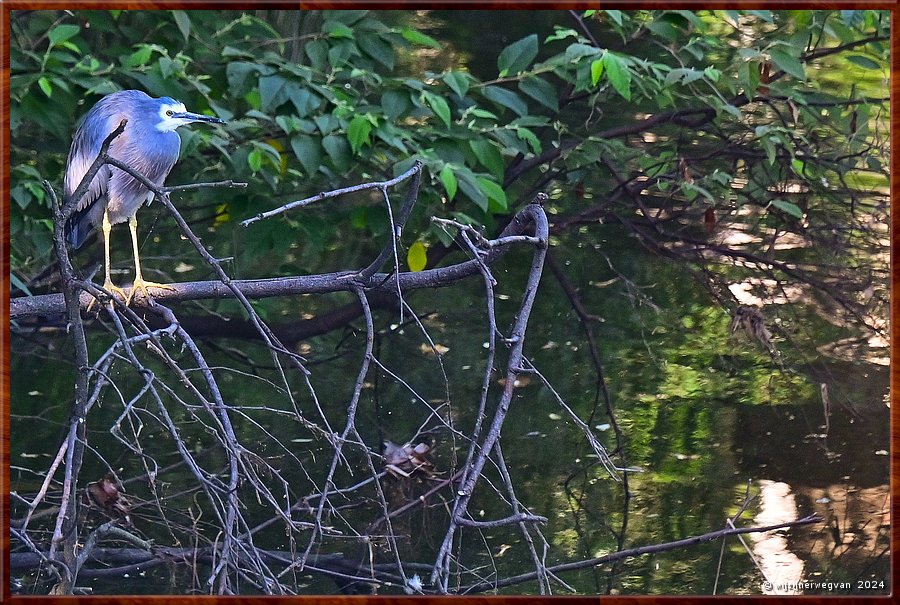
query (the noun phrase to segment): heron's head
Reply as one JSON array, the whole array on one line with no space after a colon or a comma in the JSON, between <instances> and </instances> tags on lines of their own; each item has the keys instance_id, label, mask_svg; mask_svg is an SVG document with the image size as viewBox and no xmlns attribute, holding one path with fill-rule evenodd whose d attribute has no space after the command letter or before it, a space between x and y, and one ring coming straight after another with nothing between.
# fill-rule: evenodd
<instances>
[{"instance_id":1,"label":"heron's head","mask_svg":"<svg viewBox=\"0 0 900 605\"><path fill-rule=\"evenodd\" d=\"M156 126L157 130L164 132L174 131L179 127L193 122L224 123L224 121L218 118L190 112L187 111L184 104L169 97L163 97L155 100L158 108L158 116L159 120Z\"/></svg>"}]
</instances>

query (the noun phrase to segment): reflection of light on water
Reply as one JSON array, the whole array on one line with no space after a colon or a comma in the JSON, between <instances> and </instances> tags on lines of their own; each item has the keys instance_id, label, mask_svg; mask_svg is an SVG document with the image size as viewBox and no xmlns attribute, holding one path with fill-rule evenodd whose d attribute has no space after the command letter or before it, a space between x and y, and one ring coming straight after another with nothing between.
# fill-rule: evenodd
<instances>
[{"instance_id":1,"label":"reflection of light on water","mask_svg":"<svg viewBox=\"0 0 900 605\"><path fill-rule=\"evenodd\" d=\"M801 594L796 585L803 580L804 562L788 549L788 544L782 530L775 531L750 535L753 545L752 549L767 583L762 586L764 594ZM798 519L795 498L788 483L760 480L760 510L754 519L755 525L762 526L790 522Z\"/></svg>"}]
</instances>

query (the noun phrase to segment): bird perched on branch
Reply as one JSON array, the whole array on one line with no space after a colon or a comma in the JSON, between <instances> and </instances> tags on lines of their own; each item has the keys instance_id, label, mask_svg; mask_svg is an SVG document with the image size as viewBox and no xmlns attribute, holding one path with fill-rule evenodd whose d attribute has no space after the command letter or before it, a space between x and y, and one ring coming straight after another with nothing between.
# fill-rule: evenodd
<instances>
[{"instance_id":1,"label":"bird perched on branch","mask_svg":"<svg viewBox=\"0 0 900 605\"><path fill-rule=\"evenodd\" d=\"M179 157L180 138L175 131L178 127L195 122L224 123L222 119L186 111L185 105L169 97L153 98L141 91L125 90L106 95L88 111L75 133L68 157L64 185L64 201L69 200L99 154L104 140L118 127L122 120L128 120L124 131L110 143L108 154L161 187ZM110 231L113 224L129 221L135 266L135 279L126 300L127 305L136 291L141 290L148 297L147 286L172 289L165 285L145 281L142 276L138 250L136 213L141 205L152 200L154 194L143 184L125 171L110 165L104 165L95 176L85 194L78 202L66 226L66 239L74 249L80 247L92 231L100 225L104 244L105 276L104 288L124 295L124 290L113 285L110 276Z\"/></svg>"}]
</instances>

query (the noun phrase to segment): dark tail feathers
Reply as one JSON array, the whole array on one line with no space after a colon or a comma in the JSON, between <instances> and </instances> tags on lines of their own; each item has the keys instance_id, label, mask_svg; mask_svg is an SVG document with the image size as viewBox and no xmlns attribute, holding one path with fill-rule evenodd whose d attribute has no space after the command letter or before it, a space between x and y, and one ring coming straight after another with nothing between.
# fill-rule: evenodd
<instances>
[{"instance_id":1,"label":"dark tail feathers","mask_svg":"<svg viewBox=\"0 0 900 605\"><path fill-rule=\"evenodd\" d=\"M67 241L73 249L77 249L83 244L94 229L89 213L91 206L74 212L70 217L65 227L65 235Z\"/></svg>"}]
</instances>

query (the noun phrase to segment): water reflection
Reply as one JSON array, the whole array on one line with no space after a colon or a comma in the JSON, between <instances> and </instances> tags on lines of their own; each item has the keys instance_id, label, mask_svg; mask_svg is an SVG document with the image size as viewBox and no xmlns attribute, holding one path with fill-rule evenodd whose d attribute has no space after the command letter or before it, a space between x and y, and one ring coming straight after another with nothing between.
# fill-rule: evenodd
<instances>
[{"instance_id":1,"label":"water reflection","mask_svg":"<svg viewBox=\"0 0 900 605\"><path fill-rule=\"evenodd\" d=\"M802 594L797 583L803 578L804 562L789 549L788 541L783 531L776 531L750 535L753 557L766 581L762 584L762 591L767 595ZM766 480L760 480L758 484L759 488L760 510L754 518L754 524L762 526L795 521L799 518L796 501L789 485L785 483Z\"/></svg>"}]
</instances>

